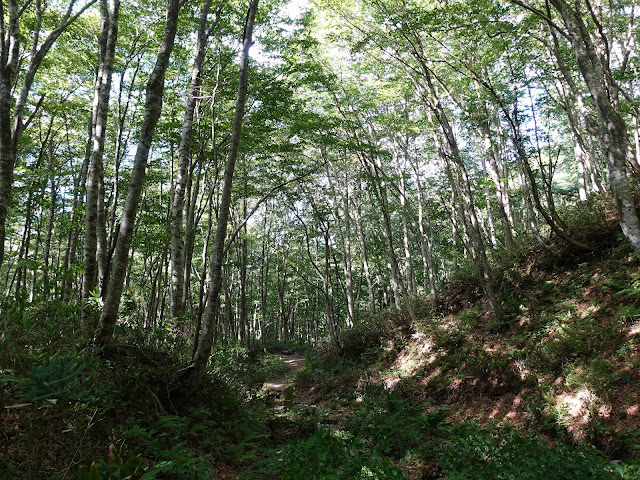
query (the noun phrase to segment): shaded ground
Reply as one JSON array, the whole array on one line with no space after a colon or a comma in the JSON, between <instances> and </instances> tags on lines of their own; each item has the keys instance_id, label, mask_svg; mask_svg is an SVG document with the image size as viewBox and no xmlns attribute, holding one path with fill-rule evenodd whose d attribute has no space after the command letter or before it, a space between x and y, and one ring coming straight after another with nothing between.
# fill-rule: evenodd
<instances>
[{"instance_id":1,"label":"shaded ground","mask_svg":"<svg viewBox=\"0 0 640 480\"><path fill-rule=\"evenodd\" d=\"M294 375L295 373L303 368L305 360L305 354L295 353L293 354L283 354L279 355L279 359L289 367L287 371L272 379L264 384L264 391L281 392L285 391L285 385L288 379Z\"/></svg>"},{"instance_id":2,"label":"shaded ground","mask_svg":"<svg viewBox=\"0 0 640 480\"><path fill-rule=\"evenodd\" d=\"M320 428L314 436L291 444L288 456L303 448L326 450L327 456L344 447L343 463L354 460L353 452L361 451L362 468L383 468L381 461L388 459L410 479L441 478L452 472L482 471L484 475L455 478L539 478L524 465L529 460L566 478L640 478L640 266L633 256L621 247L574 265L555 264L548 268L512 268L502 297L509 315L506 323L495 322L486 304L469 287L474 278L465 278L466 290L447 292L440 308L425 307L417 323L398 313L388 313L344 333L342 354L312 355L306 368L299 374L289 404L298 408L298 416L313 416ZM572 464L588 457L593 476L567 476ZM284 454L281 461L293 472L299 467ZM491 468L502 469L508 464L512 472L493 475ZM622 462L614 474L609 461Z\"/></svg>"}]
</instances>

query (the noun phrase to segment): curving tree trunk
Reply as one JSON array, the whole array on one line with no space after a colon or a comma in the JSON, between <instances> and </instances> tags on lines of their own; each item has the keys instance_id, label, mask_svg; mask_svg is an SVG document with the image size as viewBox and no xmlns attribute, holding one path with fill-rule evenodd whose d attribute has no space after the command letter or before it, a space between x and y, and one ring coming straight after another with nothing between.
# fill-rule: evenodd
<instances>
[{"instance_id":1,"label":"curving tree trunk","mask_svg":"<svg viewBox=\"0 0 640 480\"><path fill-rule=\"evenodd\" d=\"M635 250L636 255L640 258L640 221L636 210L632 191L627 173L627 165L635 161L633 157L625 121L615 107L614 102L617 97L616 87L612 79L611 72L598 54L577 5L573 8L564 0L550 0L550 2L561 15L571 47L586 85L595 104L598 117L598 134L602 149L607 162L608 176L616 202L620 225L624 234Z\"/></svg>"},{"instance_id":2,"label":"curving tree trunk","mask_svg":"<svg viewBox=\"0 0 640 480\"><path fill-rule=\"evenodd\" d=\"M544 12L539 11L523 0L511 0L512 2L529 10L545 19L550 27L560 32L568 41L572 49L581 74L596 108L598 119L598 138L607 163L608 177L617 207L620 225L625 236L634 249L636 256L640 257L640 223L627 171L628 165L637 165L629 140L625 121L617 109L619 88L614 79L607 61L598 53L598 48L608 52L607 40L601 28L599 32L603 45L595 45L580 8L580 1L570 5L566 0L549 0L550 5L559 13L562 22L559 26L550 18L551 8Z\"/></svg>"},{"instance_id":3,"label":"curving tree trunk","mask_svg":"<svg viewBox=\"0 0 640 480\"><path fill-rule=\"evenodd\" d=\"M220 302L219 298L222 285L222 265L224 254L224 244L226 238L233 182L233 175L238 154L247 95L249 52L252 42L253 29L259 0L252 0L249 7L245 27L241 60L238 91L235 112L233 120L229 151L225 168L221 199L218 211L218 221L214 239L210 273L211 277L201 329L191 364L183 371L174 394L181 395L187 395L195 390L205 373L213 345L215 326L215 320Z\"/></svg>"},{"instance_id":4,"label":"curving tree trunk","mask_svg":"<svg viewBox=\"0 0 640 480\"><path fill-rule=\"evenodd\" d=\"M138 144L132 170L130 183L118 232L106 296L93 342L100 346L106 346L111 340L115 326L128 265L130 247L135 225L135 220L141 197L146 171L148 157L156 126L161 113L165 74L168 66L170 55L173 49L177 27L179 10L182 3L180 0L167 0L166 7L166 24L155 65L147 84L144 115Z\"/></svg>"}]
</instances>

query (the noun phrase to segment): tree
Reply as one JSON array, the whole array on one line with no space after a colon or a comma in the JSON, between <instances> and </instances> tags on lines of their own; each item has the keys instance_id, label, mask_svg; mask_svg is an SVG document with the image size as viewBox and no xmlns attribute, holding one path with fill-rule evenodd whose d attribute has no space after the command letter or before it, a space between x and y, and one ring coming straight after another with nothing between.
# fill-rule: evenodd
<instances>
[{"instance_id":1,"label":"tree","mask_svg":"<svg viewBox=\"0 0 640 480\"><path fill-rule=\"evenodd\" d=\"M99 223L99 198L100 194L104 195L104 174L103 157L114 61L118 30L118 21L120 5L119 0L100 0L100 10L101 24L99 40L100 61L94 82L94 94L91 129L91 139L92 147L89 163L87 181L84 258L84 265L82 299L86 301L97 286L97 276L96 265L98 248L100 244L100 266L103 271L106 267L106 228L104 214L100 215Z\"/></svg>"},{"instance_id":2,"label":"tree","mask_svg":"<svg viewBox=\"0 0 640 480\"><path fill-rule=\"evenodd\" d=\"M213 243L213 248L210 272L211 281L207 294L207 302L203 317L202 330L199 335L191 363L183 372L179 380L178 386L174 392L178 395L186 395L194 391L204 375L212 349L214 336L215 320L219 306L219 297L222 285L222 266L233 183L233 176L238 153L242 130L242 124L246 102L248 83L249 50L251 46L255 19L258 7L258 0L252 0L248 10L242 42L238 91L230 141L230 145L226 163L215 236Z\"/></svg>"},{"instance_id":3,"label":"tree","mask_svg":"<svg viewBox=\"0 0 640 480\"><path fill-rule=\"evenodd\" d=\"M135 221L144 182L149 152L162 107L165 75L173 48L177 29L178 17L181 4L180 0L167 0L166 7L166 22L162 40L159 49L154 68L147 83L144 116L142 123L128 191L123 213L120 221L107 292L94 339L95 343L100 346L108 345L112 337L116 322L124 284Z\"/></svg>"},{"instance_id":4,"label":"tree","mask_svg":"<svg viewBox=\"0 0 640 480\"><path fill-rule=\"evenodd\" d=\"M39 2L27 2L19 6L17 0L1 0L0 5L0 267L4 260L4 244L6 236L6 222L13 181L14 169L18 153L18 143L23 133L35 116L43 99L38 102L31 113L27 113L27 105L30 93L38 71L50 49L63 32L97 0L90 0L75 10L77 0L71 0L59 11L47 11L47 6ZM31 39L26 63L21 62L24 37L21 31L22 24L28 22L27 13L32 13L35 18L35 26L31 32ZM57 19L57 24L51 25L44 23L52 17Z\"/></svg>"},{"instance_id":5,"label":"tree","mask_svg":"<svg viewBox=\"0 0 640 480\"><path fill-rule=\"evenodd\" d=\"M200 93L202 64L206 53L207 42L212 28L208 26L208 18L211 4L211 0L204 0L201 10L191 76L191 83L186 104L178 150L178 167L171 209L171 315L174 319L183 313L185 298L185 273L184 269L185 259L183 225L183 215L186 183L191 151L194 114ZM218 8L218 16L220 10L225 2L222 2Z\"/></svg>"},{"instance_id":6,"label":"tree","mask_svg":"<svg viewBox=\"0 0 640 480\"><path fill-rule=\"evenodd\" d=\"M614 79L610 66L609 42L589 0L586 1L584 7L578 1L572 6L565 0L549 0L563 23L559 26L551 16L551 10L542 11L521 0L512 0L517 4L533 12L544 20L570 43L581 74L596 108L598 123L598 135L603 153L607 163L608 176L616 201L620 225L625 236L634 249L636 256L640 257L640 224L627 172L627 165L636 163L628 136L626 122L617 109L620 87ZM588 13L595 24L597 34L593 36L584 19ZM587 8L587 12L582 12L582 8Z\"/></svg>"}]
</instances>

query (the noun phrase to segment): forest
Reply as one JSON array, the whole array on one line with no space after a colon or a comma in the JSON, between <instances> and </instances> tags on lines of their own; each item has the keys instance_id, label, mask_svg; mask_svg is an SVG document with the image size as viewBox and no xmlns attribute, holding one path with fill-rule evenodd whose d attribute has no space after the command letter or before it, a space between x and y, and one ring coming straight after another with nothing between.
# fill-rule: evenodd
<instances>
[{"instance_id":1,"label":"forest","mask_svg":"<svg viewBox=\"0 0 640 480\"><path fill-rule=\"evenodd\" d=\"M449 479L640 479L640 7L633 0L19 0L0 0L0 479L98 480L103 479Z\"/></svg>"}]
</instances>

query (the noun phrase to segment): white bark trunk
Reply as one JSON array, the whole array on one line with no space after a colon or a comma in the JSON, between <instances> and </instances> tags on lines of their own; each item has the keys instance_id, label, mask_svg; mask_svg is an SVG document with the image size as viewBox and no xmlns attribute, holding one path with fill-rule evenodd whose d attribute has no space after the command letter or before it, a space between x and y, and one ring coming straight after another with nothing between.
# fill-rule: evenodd
<instances>
[{"instance_id":1,"label":"white bark trunk","mask_svg":"<svg viewBox=\"0 0 640 480\"><path fill-rule=\"evenodd\" d=\"M109 343L112 337L116 322L129 260L129 254L136 216L140 201L146 172L148 157L156 126L161 113L165 74L174 44L179 10L182 3L178 0L167 0L166 9L166 24L155 65L147 84L145 107L145 111L128 190L115 247L107 292L94 340L97 345L105 346Z\"/></svg>"},{"instance_id":2,"label":"white bark trunk","mask_svg":"<svg viewBox=\"0 0 640 480\"><path fill-rule=\"evenodd\" d=\"M196 47L191 76L191 82L186 105L178 151L178 163L177 176L171 209L171 283L170 316L175 319L183 314L185 300L184 293L185 272L184 267L185 261L183 223L183 215L185 195L185 189L191 154L191 146L195 110L201 82L201 70L206 51L207 37L207 22L210 8L211 0L204 0L200 15Z\"/></svg>"},{"instance_id":3,"label":"white bark trunk","mask_svg":"<svg viewBox=\"0 0 640 480\"><path fill-rule=\"evenodd\" d=\"M188 394L196 389L206 370L212 348L216 314L219 306L219 299L222 283L222 266L224 250L224 243L226 238L233 181L233 174L238 153L247 94L249 51L252 44L253 28L259 0L251 0L245 26L242 55L240 62L240 71L238 91L235 112L233 120L229 151L224 174L224 179L218 214L218 222L214 239L210 274L211 281L207 294L207 302L203 317L202 330L199 335L191 365L183 371L176 393L180 395Z\"/></svg>"}]
</instances>

